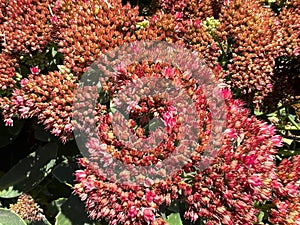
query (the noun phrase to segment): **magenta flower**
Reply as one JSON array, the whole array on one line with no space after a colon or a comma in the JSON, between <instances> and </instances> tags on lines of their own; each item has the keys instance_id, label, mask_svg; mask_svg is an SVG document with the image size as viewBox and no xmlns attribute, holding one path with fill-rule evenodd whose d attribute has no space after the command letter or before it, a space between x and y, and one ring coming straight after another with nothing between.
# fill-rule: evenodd
<instances>
[{"instance_id":1,"label":"magenta flower","mask_svg":"<svg viewBox=\"0 0 300 225\"><path fill-rule=\"evenodd\" d=\"M176 108L171 106L168 106L167 109L167 111L162 114L163 120L164 125L166 126L167 132L170 132L175 125L176 123L176 117L175 119L176 112Z\"/></svg>"},{"instance_id":2,"label":"magenta flower","mask_svg":"<svg viewBox=\"0 0 300 225\"><path fill-rule=\"evenodd\" d=\"M135 218L137 216L138 212L137 208L133 206L128 210L128 216L131 218Z\"/></svg>"},{"instance_id":3,"label":"magenta flower","mask_svg":"<svg viewBox=\"0 0 300 225\"><path fill-rule=\"evenodd\" d=\"M52 24L56 24L58 22L58 18L56 16L52 16L51 18L51 22Z\"/></svg>"},{"instance_id":4,"label":"magenta flower","mask_svg":"<svg viewBox=\"0 0 300 225\"><path fill-rule=\"evenodd\" d=\"M155 219L155 216L152 209L150 208L143 208L142 211L143 216L145 220L149 225L150 223L151 222Z\"/></svg>"},{"instance_id":5,"label":"magenta flower","mask_svg":"<svg viewBox=\"0 0 300 225\"><path fill-rule=\"evenodd\" d=\"M32 74L36 75L40 73L40 68L39 70L38 66L33 66L35 67L31 67L30 70Z\"/></svg>"},{"instance_id":6,"label":"magenta flower","mask_svg":"<svg viewBox=\"0 0 300 225\"><path fill-rule=\"evenodd\" d=\"M182 12L176 12L175 15L176 20L178 20L182 19L183 15Z\"/></svg>"}]
</instances>

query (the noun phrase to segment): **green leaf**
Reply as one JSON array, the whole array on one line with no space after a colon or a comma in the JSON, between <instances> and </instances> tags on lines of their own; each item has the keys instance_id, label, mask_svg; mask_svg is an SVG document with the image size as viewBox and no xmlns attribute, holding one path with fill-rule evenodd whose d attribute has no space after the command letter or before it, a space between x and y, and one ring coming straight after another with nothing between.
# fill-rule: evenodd
<instances>
[{"instance_id":1,"label":"green leaf","mask_svg":"<svg viewBox=\"0 0 300 225\"><path fill-rule=\"evenodd\" d=\"M178 213L180 209L179 202L175 200L176 201L173 201L167 209L171 211L171 212Z\"/></svg>"},{"instance_id":2,"label":"green leaf","mask_svg":"<svg viewBox=\"0 0 300 225\"><path fill-rule=\"evenodd\" d=\"M297 155L298 153L296 151L285 149L279 149L278 152L278 154L284 157L288 157Z\"/></svg>"},{"instance_id":3,"label":"green leaf","mask_svg":"<svg viewBox=\"0 0 300 225\"><path fill-rule=\"evenodd\" d=\"M258 221L260 224L263 220L264 216L264 212L262 211L261 210L258 216Z\"/></svg>"},{"instance_id":4,"label":"green leaf","mask_svg":"<svg viewBox=\"0 0 300 225\"><path fill-rule=\"evenodd\" d=\"M292 124L296 127L297 130L300 130L300 126L299 125L294 119L292 115L288 115L288 118Z\"/></svg>"},{"instance_id":5,"label":"green leaf","mask_svg":"<svg viewBox=\"0 0 300 225\"><path fill-rule=\"evenodd\" d=\"M21 217L20 217L16 214L10 210L2 208L0 208L0 225L26 225L25 221L23 221Z\"/></svg>"},{"instance_id":6,"label":"green leaf","mask_svg":"<svg viewBox=\"0 0 300 225\"><path fill-rule=\"evenodd\" d=\"M61 206L60 211L57 215L56 218L55 225L94 225L95 223L89 219L87 213L85 212L85 208L84 204L77 196L71 195L65 203Z\"/></svg>"},{"instance_id":7,"label":"green leaf","mask_svg":"<svg viewBox=\"0 0 300 225\"><path fill-rule=\"evenodd\" d=\"M52 217L50 218L54 218L58 213L60 209L63 204L63 203L67 201L67 198L59 198L55 200L54 200L47 204L47 216Z\"/></svg>"},{"instance_id":8,"label":"green leaf","mask_svg":"<svg viewBox=\"0 0 300 225\"><path fill-rule=\"evenodd\" d=\"M29 223L28 225L51 225L51 223L46 219L44 219L40 221L34 221Z\"/></svg>"},{"instance_id":9,"label":"green leaf","mask_svg":"<svg viewBox=\"0 0 300 225\"><path fill-rule=\"evenodd\" d=\"M58 147L56 143L49 143L41 147L39 147L36 151L32 153L24 159L21 160L0 179L0 197L5 198L13 198L18 196L24 192L27 192L32 189L40 183L51 171L56 161L56 156Z\"/></svg>"},{"instance_id":10,"label":"green leaf","mask_svg":"<svg viewBox=\"0 0 300 225\"><path fill-rule=\"evenodd\" d=\"M256 116L260 116L264 114L264 113L256 109L255 108L254 113Z\"/></svg>"},{"instance_id":11,"label":"green leaf","mask_svg":"<svg viewBox=\"0 0 300 225\"><path fill-rule=\"evenodd\" d=\"M287 138L282 138L282 141L290 146L293 142L295 140Z\"/></svg>"},{"instance_id":12,"label":"green leaf","mask_svg":"<svg viewBox=\"0 0 300 225\"><path fill-rule=\"evenodd\" d=\"M52 56L54 58L56 56L57 52L53 46L51 50Z\"/></svg>"},{"instance_id":13,"label":"green leaf","mask_svg":"<svg viewBox=\"0 0 300 225\"><path fill-rule=\"evenodd\" d=\"M52 173L57 180L62 183L69 184L73 184L74 180L75 180L74 173L75 171L78 167L77 163L73 161L70 162L62 163L58 165L54 168Z\"/></svg>"},{"instance_id":14,"label":"green leaf","mask_svg":"<svg viewBox=\"0 0 300 225\"><path fill-rule=\"evenodd\" d=\"M163 219L170 225L183 225L181 218L179 213L174 213L170 214L170 215L166 217L167 216L163 215Z\"/></svg>"},{"instance_id":15,"label":"green leaf","mask_svg":"<svg viewBox=\"0 0 300 225\"><path fill-rule=\"evenodd\" d=\"M62 206L68 199L66 198L60 198L55 200L51 203L56 207L57 207L58 211L59 209L59 212Z\"/></svg>"}]
</instances>

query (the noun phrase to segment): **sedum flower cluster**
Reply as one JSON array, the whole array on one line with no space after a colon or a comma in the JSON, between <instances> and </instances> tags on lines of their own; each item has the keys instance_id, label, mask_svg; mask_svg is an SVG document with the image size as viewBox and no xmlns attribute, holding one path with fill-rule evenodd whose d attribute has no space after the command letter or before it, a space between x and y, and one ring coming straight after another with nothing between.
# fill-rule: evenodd
<instances>
[{"instance_id":1,"label":"sedum flower cluster","mask_svg":"<svg viewBox=\"0 0 300 225\"><path fill-rule=\"evenodd\" d=\"M165 170L159 170L167 179L144 179L143 185L139 185L125 182L135 175L135 181L142 178L140 173L133 174L125 171L120 171L120 174L105 174L98 161L89 161L82 159L78 162L85 168L76 172L77 183L74 190L86 204L87 209L93 219L105 219L111 224L141 224L165 224L160 215L159 206L169 206L175 201L185 202L187 208L184 214L185 218L195 222L200 220L207 224L251 224L257 221L258 209L254 207L255 203L273 199L272 182L277 180L275 160L276 146L281 146L281 138L276 134L273 126L258 120L253 116L249 116L249 110L245 109L241 101L232 99L230 90L224 89L222 95L226 99L227 111L225 136L221 145L210 162L206 161L204 147L210 137L208 132L200 132L202 143L192 154L191 161L172 174L163 174ZM107 166L113 163L106 160L101 150L105 149L125 164L148 165L144 163L159 164L165 158L160 158L161 150L168 152L172 151L174 140L168 139L165 145L161 145L159 149L154 149L153 153L147 150L147 155L140 150L136 152L121 144L110 128L112 123L111 118L104 113L106 109L103 105L99 117L100 122L98 126L100 141L91 139L86 145L93 158L102 162ZM120 78L111 80L117 83L110 83L112 88L120 83L129 76L149 76L149 72L155 71L154 76L160 73L164 75L168 67L155 66L155 67L144 64L132 71L132 67L123 70L122 79L119 72L114 75ZM170 70L174 78L181 79L180 71ZM205 104L205 96L199 95L196 103ZM207 116L205 110L198 110L199 119ZM164 106L152 103L154 108L145 106L146 111ZM136 113L134 112L130 123L134 123ZM205 168L205 163L211 163L209 167ZM168 112L172 113L171 108L165 108ZM136 109L143 110L142 106ZM201 128L204 124L198 124Z\"/></svg>"},{"instance_id":2,"label":"sedum flower cluster","mask_svg":"<svg viewBox=\"0 0 300 225\"><path fill-rule=\"evenodd\" d=\"M143 180L143 185L114 182L114 178L105 176L97 163L83 158L78 160L83 169L76 172L74 191L85 203L89 216L94 219L105 219L110 225L123 224L167 224L162 218L161 212L176 202L182 203L185 207L184 218L193 222L211 225L218 224L252 224L258 222L259 205L269 201L272 206L268 220L274 224L300 224L299 193L299 156L284 160L277 166L275 162L276 148L281 146L281 141L273 126L252 116L242 101L234 99L232 95L240 97L246 104L268 109L282 100L289 101L295 99L298 92L299 73L294 72L288 73L276 64L280 57L288 57L295 61L299 60L300 14L299 0L287 0L278 13L274 12L264 1L254 0L213 1L159 0L157 4L153 4L152 15L141 16L138 7L133 7L128 3L123 5L121 0L16 0L10 1L0 0L0 108L3 120L7 126L12 126L15 119L35 118L64 143L73 138L74 125L71 117L86 117L85 113L73 115L75 93L80 79L99 55L124 44L142 40L165 41L196 51L212 71L223 88L222 95L226 103L226 126L223 139L204 169L199 168L205 163L204 147L209 143L211 110L207 110L207 101L200 88L195 90L183 71L170 65L142 62L118 69L103 91L109 98L121 86L135 79L154 77L167 77L180 82L187 82L191 96L196 96L197 117L206 121L194 125L200 129L198 147L191 155L191 161L171 174L161 170L159 174L167 179L148 180L135 174L133 178ZM109 164L99 152L99 146L117 159L127 164L142 165L161 163L173 152L185 132L180 132L181 117L171 104L158 97L142 99L131 111L129 123L118 131L112 129L109 100L97 105L97 112L92 120L86 121L83 127L88 134L93 124L97 124L98 139L89 139L86 146L95 160L100 159ZM144 140L151 132L147 127L151 117L165 124L164 142L156 148L151 148L147 156L141 151L125 148L118 135L125 139L132 133ZM42 68L36 60L25 70L22 59L28 57L32 59L48 49L48 44L54 44L63 58L62 64L50 69ZM283 75L296 83L284 83L284 89L280 84ZM131 175L125 172L118 174L120 179L126 180ZM143 118L143 112L149 116Z\"/></svg>"},{"instance_id":3,"label":"sedum flower cluster","mask_svg":"<svg viewBox=\"0 0 300 225\"><path fill-rule=\"evenodd\" d=\"M22 219L27 220L31 222L34 222L43 220L45 217L42 210L30 195L26 194L23 194L19 196L17 202L14 204L10 204L10 210L11 210L18 214Z\"/></svg>"}]
</instances>

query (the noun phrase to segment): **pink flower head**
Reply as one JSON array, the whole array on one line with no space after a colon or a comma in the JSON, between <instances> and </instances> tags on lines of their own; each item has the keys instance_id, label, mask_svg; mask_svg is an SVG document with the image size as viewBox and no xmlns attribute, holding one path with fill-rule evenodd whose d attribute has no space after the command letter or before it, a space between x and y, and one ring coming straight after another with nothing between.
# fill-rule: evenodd
<instances>
[{"instance_id":1,"label":"pink flower head","mask_svg":"<svg viewBox=\"0 0 300 225\"><path fill-rule=\"evenodd\" d=\"M176 20L178 20L182 19L183 15L182 12L176 12L175 16Z\"/></svg>"},{"instance_id":2,"label":"pink flower head","mask_svg":"<svg viewBox=\"0 0 300 225\"><path fill-rule=\"evenodd\" d=\"M137 216L138 212L137 208L133 206L128 210L128 217L133 218L135 218Z\"/></svg>"},{"instance_id":3,"label":"pink flower head","mask_svg":"<svg viewBox=\"0 0 300 225\"><path fill-rule=\"evenodd\" d=\"M177 33L182 32L183 32L183 27L181 23L177 23L174 28L175 32L179 32Z\"/></svg>"},{"instance_id":4,"label":"pink flower head","mask_svg":"<svg viewBox=\"0 0 300 225\"><path fill-rule=\"evenodd\" d=\"M13 102L16 106L20 106L23 105L24 101L24 100L23 96L19 95L17 95L15 99L14 98Z\"/></svg>"},{"instance_id":5,"label":"pink flower head","mask_svg":"<svg viewBox=\"0 0 300 225\"><path fill-rule=\"evenodd\" d=\"M238 135L235 129L233 128L229 128L225 130L225 133L229 139L234 139L238 137Z\"/></svg>"},{"instance_id":6,"label":"pink flower head","mask_svg":"<svg viewBox=\"0 0 300 225\"><path fill-rule=\"evenodd\" d=\"M65 127L65 131L68 132L72 132L74 128L73 127L71 124L66 124Z\"/></svg>"},{"instance_id":7,"label":"pink flower head","mask_svg":"<svg viewBox=\"0 0 300 225\"><path fill-rule=\"evenodd\" d=\"M144 208L143 211L143 216L145 220L145 221L149 223L155 219L155 216L152 209L150 208Z\"/></svg>"},{"instance_id":8,"label":"pink flower head","mask_svg":"<svg viewBox=\"0 0 300 225\"><path fill-rule=\"evenodd\" d=\"M300 54L300 47L296 47L293 52L294 55L297 56Z\"/></svg>"},{"instance_id":9,"label":"pink flower head","mask_svg":"<svg viewBox=\"0 0 300 225\"><path fill-rule=\"evenodd\" d=\"M25 105L29 107L33 107L35 103L34 102L32 99L28 99L25 104Z\"/></svg>"},{"instance_id":10,"label":"pink flower head","mask_svg":"<svg viewBox=\"0 0 300 225\"><path fill-rule=\"evenodd\" d=\"M166 128L168 132L173 128L176 123L174 116L175 112L176 112L176 108L172 106L168 106L167 109L168 111L163 113L162 118L163 116L163 122L166 127Z\"/></svg>"},{"instance_id":11,"label":"pink flower head","mask_svg":"<svg viewBox=\"0 0 300 225\"><path fill-rule=\"evenodd\" d=\"M280 24L279 20L278 19L274 19L274 25L279 26Z\"/></svg>"},{"instance_id":12,"label":"pink flower head","mask_svg":"<svg viewBox=\"0 0 300 225\"><path fill-rule=\"evenodd\" d=\"M162 70L162 75L167 78L169 79L174 77L175 73L175 70L174 69L170 67L167 67Z\"/></svg>"},{"instance_id":13,"label":"pink flower head","mask_svg":"<svg viewBox=\"0 0 300 225\"><path fill-rule=\"evenodd\" d=\"M52 24L56 24L58 21L58 20L56 16L52 16L51 18L51 22Z\"/></svg>"},{"instance_id":14,"label":"pink flower head","mask_svg":"<svg viewBox=\"0 0 300 225\"><path fill-rule=\"evenodd\" d=\"M20 83L22 88L24 88L29 82L30 81L26 78L25 78L21 80Z\"/></svg>"},{"instance_id":15,"label":"pink flower head","mask_svg":"<svg viewBox=\"0 0 300 225\"><path fill-rule=\"evenodd\" d=\"M194 26L198 28L201 26L201 21L198 19L197 18L194 22Z\"/></svg>"},{"instance_id":16,"label":"pink flower head","mask_svg":"<svg viewBox=\"0 0 300 225\"><path fill-rule=\"evenodd\" d=\"M244 161L245 165L250 166L254 164L255 163L256 155L252 154L253 155L248 155L244 157Z\"/></svg>"},{"instance_id":17,"label":"pink flower head","mask_svg":"<svg viewBox=\"0 0 300 225\"><path fill-rule=\"evenodd\" d=\"M113 68L115 72L119 75L124 74L127 72L126 66L124 62L122 62Z\"/></svg>"},{"instance_id":18,"label":"pink flower head","mask_svg":"<svg viewBox=\"0 0 300 225\"><path fill-rule=\"evenodd\" d=\"M145 196L145 197L148 202L152 202L156 196L156 194L152 191L148 191Z\"/></svg>"},{"instance_id":19,"label":"pink flower head","mask_svg":"<svg viewBox=\"0 0 300 225\"><path fill-rule=\"evenodd\" d=\"M54 11L56 11L62 7L62 0L57 0L54 4L53 12Z\"/></svg>"},{"instance_id":20,"label":"pink flower head","mask_svg":"<svg viewBox=\"0 0 300 225\"><path fill-rule=\"evenodd\" d=\"M38 66L33 66L35 67L31 67L30 70L32 74L36 75L40 73L40 68L39 70Z\"/></svg>"},{"instance_id":21,"label":"pink flower head","mask_svg":"<svg viewBox=\"0 0 300 225\"><path fill-rule=\"evenodd\" d=\"M224 0L224 5L227 5L231 2L229 0Z\"/></svg>"},{"instance_id":22,"label":"pink flower head","mask_svg":"<svg viewBox=\"0 0 300 225\"><path fill-rule=\"evenodd\" d=\"M186 7L186 3L183 1L179 3L179 6L182 8Z\"/></svg>"},{"instance_id":23,"label":"pink flower head","mask_svg":"<svg viewBox=\"0 0 300 225\"><path fill-rule=\"evenodd\" d=\"M249 184L254 187L261 186L262 184L262 179L259 177L255 175L251 176L248 180Z\"/></svg>"},{"instance_id":24,"label":"pink flower head","mask_svg":"<svg viewBox=\"0 0 300 225\"><path fill-rule=\"evenodd\" d=\"M155 15L151 18L154 24L155 23L159 20L157 19L159 19L157 15Z\"/></svg>"},{"instance_id":25,"label":"pink flower head","mask_svg":"<svg viewBox=\"0 0 300 225\"><path fill-rule=\"evenodd\" d=\"M80 181L84 180L87 176L85 172L82 170L78 170L75 172L76 180L76 181Z\"/></svg>"},{"instance_id":26,"label":"pink flower head","mask_svg":"<svg viewBox=\"0 0 300 225\"><path fill-rule=\"evenodd\" d=\"M282 147L283 146L282 139L280 135L275 135L271 137L272 143L273 141L274 146L278 147Z\"/></svg>"},{"instance_id":27,"label":"pink flower head","mask_svg":"<svg viewBox=\"0 0 300 225\"><path fill-rule=\"evenodd\" d=\"M215 43L217 42L213 42L211 46L213 50L217 50L218 48L217 44Z\"/></svg>"},{"instance_id":28,"label":"pink flower head","mask_svg":"<svg viewBox=\"0 0 300 225\"><path fill-rule=\"evenodd\" d=\"M57 128L53 128L51 132L53 134L56 136L59 136L60 132L61 134L61 129L60 129L56 127Z\"/></svg>"},{"instance_id":29,"label":"pink flower head","mask_svg":"<svg viewBox=\"0 0 300 225\"><path fill-rule=\"evenodd\" d=\"M21 114L21 118L27 118L30 110L30 108L25 106L21 106L19 110L20 114Z\"/></svg>"},{"instance_id":30,"label":"pink flower head","mask_svg":"<svg viewBox=\"0 0 300 225\"><path fill-rule=\"evenodd\" d=\"M231 91L225 88L221 90L222 97L227 100L231 99L232 98L232 94Z\"/></svg>"},{"instance_id":31,"label":"pink flower head","mask_svg":"<svg viewBox=\"0 0 300 225\"><path fill-rule=\"evenodd\" d=\"M8 118L4 120L5 124L5 126L13 126L13 120L10 118Z\"/></svg>"}]
</instances>

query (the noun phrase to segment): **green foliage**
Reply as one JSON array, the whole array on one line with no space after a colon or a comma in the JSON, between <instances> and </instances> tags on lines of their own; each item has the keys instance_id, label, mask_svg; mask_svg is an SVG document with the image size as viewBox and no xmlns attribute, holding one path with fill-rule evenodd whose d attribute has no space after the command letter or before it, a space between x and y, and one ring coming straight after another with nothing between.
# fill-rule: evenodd
<instances>
[{"instance_id":1,"label":"green foliage","mask_svg":"<svg viewBox=\"0 0 300 225\"><path fill-rule=\"evenodd\" d=\"M16 214L10 210L2 208L0 208L0 225L26 225L25 221Z\"/></svg>"},{"instance_id":2,"label":"green foliage","mask_svg":"<svg viewBox=\"0 0 300 225\"><path fill-rule=\"evenodd\" d=\"M8 127L4 126L3 122L0 122L0 148L4 147L8 145L13 142L18 135L19 135L24 124L24 121L22 120L17 120L16 122L15 120L14 126L10 127Z\"/></svg>"},{"instance_id":3,"label":"green foliage","mask_svg":"<svg viewBox=\"0 0 300 225\"><path fill-rule=\"evenodd\" d=\"M36 221L34 221L27 224L29 225L51 225L49 221L45 219L46 220Z\"/></svg>"},{"instance_id":4,"label":"green foliage","mask_svg":"<svg viewBox=\"0 0 300 225\"><path fill-rule=\"evenodd\" d=\"M49 143L39 148L34 152L29 155L29 156L22 160L3 176L0 180L0 198L13 198L18 196L25 192L28 192L41 182L51 171L56 161L57 147L58 147L56 143Z\"/></svg>"},{"instance_id":5,"label":"green foliage","mask_svg":"<svg viewBox=\"0 0 300 225\"><path fill-rule=\"evenodd\" d=\"M73 160L65 160L65 161L61 163L54 168L52 172L53 176L60 182L71 186L71 183L72 185L74 181L74 177L73 173L76 169L77 167L77 163Z\"/></svg>"},{"instance_id":6,"label":"green foliage","mask_svg":"<svg viewBox=\"0 0 300 225\"><path fill-rule=\"evenodd\" d=\"M66 199L63 204L59 207L59 212L56 217L55 225L102 225L98 222L94 222L89 219L85 211L84 207L84 203L80 201L80 199L76 196L72 195L67 199Z\"/></svg>"},{"instance_id":7,"label":"green foliage","mask_svg":"<svg viewBox=\"0 0 300 225\"><path fill-rule=\"evenodd\" d=\"M183 224L181 220L180 214L178 213L172 213L168 216L166 216L164 215L163 217L166 222L170 225L183 225Z\"/></svg>"}]
</instances>

